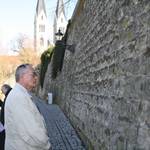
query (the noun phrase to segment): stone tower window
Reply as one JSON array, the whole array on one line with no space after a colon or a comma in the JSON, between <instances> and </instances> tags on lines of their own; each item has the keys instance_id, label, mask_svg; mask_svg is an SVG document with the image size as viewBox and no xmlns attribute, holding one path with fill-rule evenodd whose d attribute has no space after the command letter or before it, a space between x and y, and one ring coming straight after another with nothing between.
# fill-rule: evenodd
<instances>
[{"instance_id":1,"label":"stone tower window","mask_svg":"<svg viewBox=\"0 0 150 150\"><path fill-rule=\"evenodd\" d=\"M39 25L39 32L45 32L45 25Z\"/></svg>"},{"instance_id":2,"label":"stone tower window","mask_svg":"<svg viewBox=\"0 0 150 150\"><path fill-rule=\"evenodd\" d=\"M40 46L44 46L44 40L41 36L40 41Z\"/></svg>"}]
</instances>

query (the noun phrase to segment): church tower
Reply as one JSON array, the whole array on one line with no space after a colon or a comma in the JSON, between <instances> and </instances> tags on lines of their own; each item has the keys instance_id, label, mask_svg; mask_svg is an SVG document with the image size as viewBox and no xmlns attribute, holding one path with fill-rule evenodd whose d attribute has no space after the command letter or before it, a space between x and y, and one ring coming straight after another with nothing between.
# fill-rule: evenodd
<instances>
[{"instance_id":1,"label":"church tower","mask_svg":"<svg viewBox=\"0 0 150 150\"><path fill-rule=\"evenodd\" d=\"M45 50L47 49L50 43L49 40L49 31L50 25L49 27L46 11L45 4L44 0L38 0L37 3L35 18L34 23L34 47L38 54L40 54Z\"/></svg>"},{"instance_id":2,"label":"church tower","mask_svg":"<svg viewBox=\"0 0 150 150\"><path fill-rule=\"evenodd\" d=\"M53 30L54 34L54 44L56 41L56 35L55 35L58 31L59 30L64 34L66 30L67 22L66 16L65 13L64 5L63 0L58 0L57 3L56 10L54 18L54 26Z\"/></svg>"}]
</instances>

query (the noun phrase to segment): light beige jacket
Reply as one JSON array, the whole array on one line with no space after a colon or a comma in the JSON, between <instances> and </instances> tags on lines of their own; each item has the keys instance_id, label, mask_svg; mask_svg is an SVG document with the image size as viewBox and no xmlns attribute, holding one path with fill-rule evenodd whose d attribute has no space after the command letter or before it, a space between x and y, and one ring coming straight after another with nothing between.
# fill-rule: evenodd
<instances>
[{"instance_id":1,"label":"light beige jacket","mask_svg":"<svg viewBox=\"0 0 150 150\"><path fill-rule=\"evenodd\" d=\"M28 93L26 89L22 86L20 84L16 83L15 87L12 89L8 96L6 100L5 109L5 127L6 133L5 150L48 150L50 147L49 139L47 133L46 127L45 126L45 122L43 118L36 107L34 103L32 102L31 97Z\"/></svg>"}]
</instances>

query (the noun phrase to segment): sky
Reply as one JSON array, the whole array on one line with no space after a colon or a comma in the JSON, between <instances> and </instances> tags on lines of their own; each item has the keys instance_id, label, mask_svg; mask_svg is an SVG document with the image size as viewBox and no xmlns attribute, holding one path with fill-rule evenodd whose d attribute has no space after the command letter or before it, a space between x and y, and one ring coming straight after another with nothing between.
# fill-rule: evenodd
<instances>
[{"instance_id":1,"label":"sky","mask_svg":"<svg viewBox=\"0 0 150 150\"><path fill-rule=\"evenodd\" d=\"M0 48L1 46L0 53L1 53L5 52L9 50L11 46L11 41L12 41L16 38L18 34L25 34L32 38L33 37L34 25L34 16L35 16L37 0L0 0ZM47 14L49 21L50 24L53 24L53 17L55 12L57 1L58 0L45 0ZM71 16L75 6L77 0L70 0L70 2L67 1L69 0L64 0L66 11L67 18L68 20Z\"/></svg>"}]
</instances>

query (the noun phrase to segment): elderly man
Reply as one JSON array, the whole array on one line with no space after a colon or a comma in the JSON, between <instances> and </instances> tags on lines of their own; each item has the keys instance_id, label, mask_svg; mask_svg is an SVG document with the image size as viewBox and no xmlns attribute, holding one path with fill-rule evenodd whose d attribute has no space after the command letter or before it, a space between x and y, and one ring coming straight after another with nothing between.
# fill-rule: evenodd
<instances>
[{"instance_id":1,"label":"elderly man","mask_svg":"<svg viewBox=\"0 0 150 150\"><path fill-rule=\"evenodd\" d=\"M5 150L48 150L50 149L50 145L44 120L37 108L33 102L29 93L34 87L36 82L35 79L34 75L34 70L30 64L24 64L17 67L15 76L16 80L16 84L14 88L12 89L7 98L5 106L5 125L6 135Z\"/></svg>"}]
</instances>

